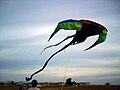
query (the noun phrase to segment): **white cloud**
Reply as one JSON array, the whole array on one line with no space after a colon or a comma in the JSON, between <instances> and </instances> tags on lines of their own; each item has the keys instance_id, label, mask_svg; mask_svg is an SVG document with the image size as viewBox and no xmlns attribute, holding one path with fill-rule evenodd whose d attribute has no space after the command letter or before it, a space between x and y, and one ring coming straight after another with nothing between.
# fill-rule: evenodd
<instances>
[{"instance_id":1,"label":"white cloud","mask_svg":"<svg viewBox=\"0 0 120 90\"><path fill-rule=\"evenodd\" d=\"M29 38L33 36L44 34L48 33L52 33L52 30L53 32L56 26L50 25L38 25L40 26L36 25L30 25L32 26L28 25L30 26L25 25L27 26L22 25L24 26L10 26L6 27L8 26L4 27L1 27L2 32L1 30L0 33L0 38L1 36L0 41L7 40L13 40L22 39Z\"/></svg>"},{"instance_id":2,"label":"white cloud","mask_svg":"<svg viewBox=\"0 0 120 90\"><path fill-rule=\"evenodd\" d=\"M70 77L86 76L97 76L106 74L120 72L120 69L118 68L109 68L101 67L97 67L93 68L95 67L89 68L67 68L67 72L66 69L66 68L51 67L50 67L46 69L41 73L46 75L50 76L48 75L52 76L57 77L55 76L62 77L65 75L65 71L66 73L66 75ZM3 74L29 74L29 75L33 73L33 71L36 71L36 69L28 69L24 70L16 69L1 69L0 72Z\"/></svg>"}]
</instances>

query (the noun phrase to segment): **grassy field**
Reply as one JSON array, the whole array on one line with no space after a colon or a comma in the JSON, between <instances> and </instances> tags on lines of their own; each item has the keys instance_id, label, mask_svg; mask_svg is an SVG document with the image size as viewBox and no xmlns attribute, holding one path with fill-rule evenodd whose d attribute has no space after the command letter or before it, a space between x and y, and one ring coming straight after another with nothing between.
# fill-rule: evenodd
<instances>
[{"instance_id":1,"label":"grassy field","mask_svg":"<svg viewBox=\"0 0 120 90\"><path fill-rule=\"evenodd\" d=\"M60 88L62 87L58 86L46 87L42 87L39 89L43 90L120 90L120 85L113 85L109 86L101 85L90 85L88 86L83 86L73 87L69 87L67 86L63 87L63 89ZM1 90L19 90L19 87L21 86L2 86L1 84L0 89ZM25 88L24 90L26 90Z\"/></svg>"}]
</instances>

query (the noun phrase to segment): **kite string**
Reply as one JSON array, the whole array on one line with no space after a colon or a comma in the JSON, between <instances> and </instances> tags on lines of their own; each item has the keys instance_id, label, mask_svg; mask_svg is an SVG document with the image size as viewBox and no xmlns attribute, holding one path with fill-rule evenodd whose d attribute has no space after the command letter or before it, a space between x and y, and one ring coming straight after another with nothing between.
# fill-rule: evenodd
<instances>
[{"instance_id":1,"label":"kite string","mask_svg":"<svg viewBox=\"0 0 120 90\"><path fill-rule=\"evenodd\" d=\"M69 62L70 62L70 54L69 54L66 64L66 66L64 76L64 83L62 85L61 90L63 90L64 85L67 75ZM67 56L66 51L64 49L65 56ZM71 49L70 52L71 54Z\"/></svg>"}]
</instances>

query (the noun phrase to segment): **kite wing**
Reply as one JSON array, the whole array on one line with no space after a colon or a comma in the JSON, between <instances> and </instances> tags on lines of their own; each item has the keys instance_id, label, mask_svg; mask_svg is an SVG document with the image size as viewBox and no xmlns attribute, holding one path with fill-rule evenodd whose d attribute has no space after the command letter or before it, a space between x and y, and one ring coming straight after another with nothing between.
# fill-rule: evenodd
<instances>
[{"instance_id":1,"label":"kite wing","mask_svg":"<svg viewBox=\"0 0 120 90\"><path fill-rule=\"evenodd\" d=\"M67 20L59 22L55 30L51 35L48 41L61 29L70 30L81 30L82 26L82 23L78 20L68 19L70 20Z\"/></svg>"},{"instance_id":2,"label":"kite wing","mask_svg":"<svg viewBox=\"0 0 120 90\"><path fill-rule=\"evenodd\" d=\"M84 51L88 50L93 47L97 45L98 44L99 44L105 41L106 39L107 34L108 30L104 28L102 31L102 33L100 34L98 39L93 45L86 49Z\"/></svg>"}]
</instances>

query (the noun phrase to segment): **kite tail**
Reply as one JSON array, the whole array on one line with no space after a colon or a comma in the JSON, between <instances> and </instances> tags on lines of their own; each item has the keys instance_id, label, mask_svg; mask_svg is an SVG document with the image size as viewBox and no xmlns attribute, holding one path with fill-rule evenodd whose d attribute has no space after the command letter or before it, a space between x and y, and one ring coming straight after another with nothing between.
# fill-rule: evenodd
<instances>
[{"instance_id":1,"label":"kite tail","mask_svg":"<svg viewBox=\"0 0 120 90\"><path fill-rule=\"evenodd\" d=\"M65 49L73 43L72 40L70 43L66 45L62 48L50 56L41 69L32 74L30 78L27 78L26 76L26 81L30 81L34 75L42 71L42 69L43 71L46 66L47 66L48 62L52 59L51 58L60 52Z\"/></svg>"},{"instance_id":2,"label":"kite tail","mask_svg":"<svg viewBox=\"0 0 120 90\"><path fill-rule=\"evenodd\" d=\"M48 46L43 49L40 54L40 56L43 52L45 50L51 47L56 46L57 46L63 42L62 40L61 42L57 43L58 44Z\"/></svg>"},{"instance_id":3,"label":"kite tail","mask_svg":"<svg viewBox=\"0 0 120 90\"><path fill-rule=\"evenodd\" d=\"M72 36L67 36L65 39L60 42L56 44L45 47L41 52L40 55L44 52L43 51L51 47L56 46L57 46L66 40L75 36L76 35L70 35ZM73 41L72 40L72 42L73 42Z\"/></svg>"}]
</instances>

